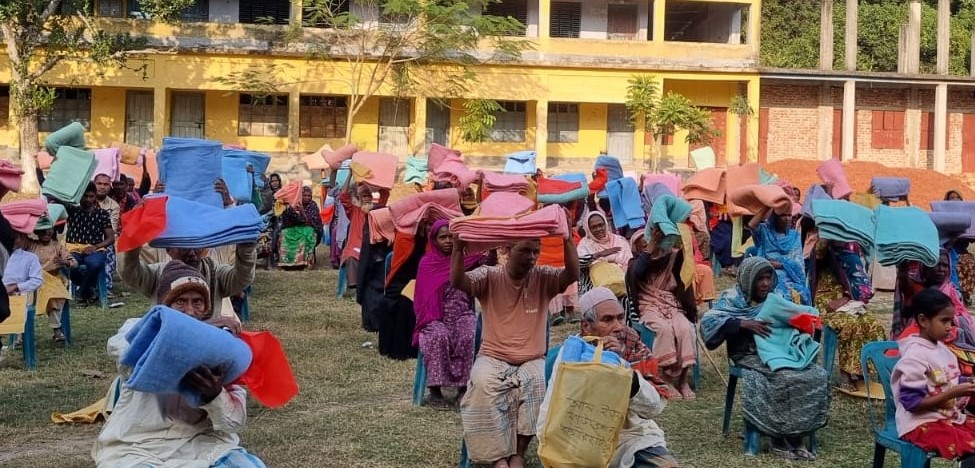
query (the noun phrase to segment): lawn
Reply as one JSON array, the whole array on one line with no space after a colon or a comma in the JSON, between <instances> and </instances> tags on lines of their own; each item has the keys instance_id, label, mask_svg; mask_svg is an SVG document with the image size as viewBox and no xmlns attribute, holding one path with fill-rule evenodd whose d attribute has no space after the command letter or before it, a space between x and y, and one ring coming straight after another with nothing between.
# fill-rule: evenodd
<instances>
[{"instance_id":1,"label":"lawn","mask_svg":"<svg viewBox=\"0 0 975 468\"><path fill-rule=\"evenodd\" d=\"M247 429L242 433L243 446L262 457L270 467L456 467L461 435L459 414L412 407L410 399L415 362L390 362L364 343L376 341L376 335L361 331L359 311L353 300L334 298L336 273L330 270L307 272L259 272L254 289L250 328L271 330L283 341L301 386L301 394L285 407L271 411L251 402ZM115 366L105 353L105 343L125 318L139 316L148 309L148 300L131 294L123 308L102 310L95 308L78 310L73 316L75 343L71 349L56 348L45 329L39 328L39 368L33 374L22 370L19 351L12 352L0 373L0 467L92 467L89 452L101 424L69 426L50 423L51 411L68 412L85 406L104 396ZM658 421L666 432L669 446L686 467L702 468L752 466L867 467L873 454L866 403L840 395L834 396L829 426L819 433L820 459L812 463L788 463L764 455L754 459L743 457L739 436L743 424L737 411L733 420L733 436L726 439L720 433L725 385L703 357L703 386L697 401L671 403ZM566 324L552 330L553 342L576 330ZM897 455L888 455L887 467L899 466ZM722 351L711 353L722 368L725 361ZM953 466L942 461L936 467Z\"/></svg>"}]
</instances>

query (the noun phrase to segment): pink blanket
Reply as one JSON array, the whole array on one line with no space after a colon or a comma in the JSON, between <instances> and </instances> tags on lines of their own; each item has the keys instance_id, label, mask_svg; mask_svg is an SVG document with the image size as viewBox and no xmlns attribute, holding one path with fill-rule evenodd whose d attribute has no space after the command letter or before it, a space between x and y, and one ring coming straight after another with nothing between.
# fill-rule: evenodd
<instances>
[{"instance_id":1,"label":"pink blanket","mask_svg":"<svg viewBox=\"0 0 975 468\"><path fill-rule=\"evenodd\" d=\"M443 163L453 160L463 162L462 155L460 151L448 148L445 147L436 143L433 143L428 153L428 169L432 172L437 171Z\"/></svg>"},{"instance_id":2,"label":"pink blanket","mask_svg":"<svg viewBox=\"0 0 975 468\"><path fill-rule=\"evenodd\" d=\"M302 184L300 180L292 180L282 187L273 195L275 199L292 206L300 206L301 202L301 198Z\"/></svg>"},{"instance_id":3,"label":"pink blanket","mask_svg":"<svg viewBox=\"0 0 975 468\"><path fill-rule=\"evenodd\" d=\"M396 229L390 209L391 208L385 207L371 210L368 214L368 220L370 231L370 243L375 244L384 242L391 243L395 240Z\"/></svg>"},{"instance_id":4,"label":"pink blanket","mask_svg":"<svg viewBox=\"0 0 975 468\"><path fill-rule=\"evenodd\" d=\"M21 177L24 172L22 169L7 160L0 160L0 185L7 190L16 192L20 190L21 184Z\"/></svg>"},{"instance_id":5,"label":"pink blanket","mask_svg":"<svg viewBox=\"0 0 975 468\"><path fill-rule=\"evenodd\" d=\"M744 165L732 165L727 167L726 172L726 186L729 191L738 188L748 185L756 185L760 184L760 178L759 165L756 163L749 163ZM733 201L726 197L725 203L727 204L728 212L733 215L742 215L749 214L748 210L742 207L736 205Z\"/></svg>"},{"instance_id":6,"label":"pink blanket","mask_svg":"<svg viewBox=\"0 0 975 468\"><path fill-rule=\"evenodd\" d=\"M568 234L566 217L563 208L557 205L549 205L537 211L515 217L504 218L472 216L453 219L450 224L450 231L468 243L468 252L480 252L526 240L555 236L566 238Z\"/></svg>"},{"instance_id":7,"label":"pink blanket","mask_svg":"<svg viewBox=\"0 0 975 468\"><path fill-rule=\"evenodd\" d=\"M724 204L726 192L725 169L709 168L696 172L684 185L683 190L684 198L689 200L696 199L719 204Z\"/></svg>"},{"instance_id":8,"label":"pink blanket","mask_svg":"<svg viewBox=\"0 0 975 468\"><path fill-rule=\"evenodd\" d=\"M504 192L519 193L527 193L530 189L530 184L524 175L510 174L502 174L491 171L481 171L484 187L491 194Z\"/></svg>"},{"instance_id":9,"label":"pink blanket","mask_svg":"<svg viewBox=\"0 0 975 468\"><path fill-rule=\"evenodd\" d=\"M428 156L428 170L432 176L432 180L440 182L444 181L449 182L460 192L464 191L478 178L478 174L467 167L462 158L462 153L456 150L450 149L437 144L432 144Z\"/></svg>"},{"instance_id":10,"label":"pink blanket","mask_svg":"<svg viewBox=\"0 0 975 468\"><path fill-rule=\"evenodd\" d=\"M768 207L772 208L775 213L781 215L791 215L793 211L793 200L780 185L755 185L748 185L733 189L728 192L728 200L738 206L746 210L751 214L756 214Z\"/></svg>"},{"instance_id":11,"label":"pink blanket","mask_svg":"<svg viewBox=\"0 0 975 468\"><path fill-rule=\"evenodd\" d=\"M31 200L22 200L0 205L0 212L7 220L15 231L26 234L30 234L34 232L37 223L40 217L47 215L47 203L41 199L35 199Z\"/></svg>"},{"instance_id":12,"label":"pink blanket","mask_svg":"<svg viewBox=\"0 0 975 468\"><path fill-rule=\"evenodd\" d=\"M428 192L423 192L411 194L389 205L389 211L396 230L405 234L416 235L418 227L425 221L433 221L443 219L450 219L463 216L460 204L458 191L453 189L442 189Z\"/></svg>"},{"instance_id":13,"label":"pink blanket","mask_svg":"<svg viewBox=\"0 0 975 468\"><path fill-rule=\"evenodd\" d=\"M338 170L343 162L353 157L357 153L358 149L356 145L351 143L345 145L334 151L325 151L324 148L318 151L332 170Z\"/></svg>"},{"instance_id":14,"label":"pink blanket","mask_svg":"<svg viewBox=\"0 0 975 468\"><path fill-rule=\"evenodd\" d=\"M101 174L108 175L112 181L119 180L120 171L119 166L120 151L119 148L106 148L102 149L97 149L93 150L97 164L91 180Z\"/></svg>"},{"instance_id":15,"label":"pink blanket","mask_svg":"<svg viewBox=\"0 0 975 468\"><path fill-rule=\"evenodd\" d=\"M515 193L505 192L500 192L489 197L482 202L478 208L476 215L481 217L510 218L525 214L532 210L536 206L533 201L525 197Z\"/></svg>"},{"instance_id":16,"label":"pink blanket","mask_svg":"<svg viewBox=\"0 0 975 468\"><path fill-rule=\"evenodd\" d=\"M817 169L817 173L823 182L833 184L832 195L833 199L842 199L852 194L853 190L848 181L847 177L840 161L835 159L829 159L821 164Z\"/></svg>"},{"instance_id":17,"label":"pink blanket","mask_svg":"<svg viewBox=\"0 0 975 468\"><path fill-rule=\"evenodd\" d=\"M643 177L643 189L654 183L660 183L665 185L674 194L680 194L681 183L682 181L680 176L676 174L645 174Z\"/></svg>"},{"instance_id":18,"label":"pink blanket","mask_svg":"<svg viewBox=\"0 0 975 468\"><path fill-rule=\"evenodd\" d=\"M365 182L369 184L380 188L391 189L395 183L398 161L398 157L386 153L366 152L357 152L352 158L353 162L364 165L369 168L372 174Z\"/></svg>"}]
</instances>

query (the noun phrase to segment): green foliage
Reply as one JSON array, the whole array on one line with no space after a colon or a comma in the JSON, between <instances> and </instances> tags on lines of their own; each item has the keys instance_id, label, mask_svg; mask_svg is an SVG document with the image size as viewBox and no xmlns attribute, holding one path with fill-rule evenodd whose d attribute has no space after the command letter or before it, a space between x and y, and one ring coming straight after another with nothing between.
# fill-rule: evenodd
<instances>
[{"instance_id":1,"label":"green foliage","mask_svg":"<svg viewBox=\"0 0 975 468\"><path fill-rule=\"evenodd\" d=\"M631 78L628 85L625 106L629 115L630 119L634 126L643 123L644 131L651 134L655 133L652 126L653 120L650 116L654 115L657 109L660 91L658 81L652 75L636 75Z\"/></svg>"},{"instance_id":2,"label":"green foliage","mask_svg":"<svg viewBox=\"0 0 975 468\"><path fill-rule=\"evenodd\" d=\"M498 113L505 111L496 100L482 99L471 99L464 102L464 114L459 120L459 127L461 131L461 136L464 141L471 143L477 143L486 141L490 136L496 122Z\"/></svg>"},{"instance_id":3,"label":"green foliage","mask_svg":"<svg viewBox=\"0 0 975 468\"><path fill-rule=\"evenodd\" d=\"M274 63L259 65L251 65L246 69L229 73L225 76L219 77L214 80L220 83L226 85L237 91L251 94L258 98L265 98L273 94L277 93L283 84L279 82L277 78L280 74L280 67Z\"/></svg>"},{"instance_id":4,"label":"green foliage","mask_svg":"<svg viewBox=\"0 0 975 468\"><path fill-rule=\"evenodd\" d=\"M731 113L740 117L749 117L754 115L754 110L750 105L746 97L740 94L732 97L728 110Z\"/></svg>"}]
</instances>

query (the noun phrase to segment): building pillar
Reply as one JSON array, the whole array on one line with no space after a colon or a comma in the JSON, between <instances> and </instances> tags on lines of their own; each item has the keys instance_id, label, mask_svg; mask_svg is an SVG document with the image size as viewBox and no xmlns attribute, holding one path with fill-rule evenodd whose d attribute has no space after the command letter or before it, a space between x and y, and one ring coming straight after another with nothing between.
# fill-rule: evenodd
<instances>
[{"instance_id":1,"label":"building pillar","mask_svg":"<svg viewBox=\"0 0 975 468\"><path fill-rule=\"evenodd\" d=\"M300 151L299 145L300 137L300 89L294 88L289 91L288 98L288 151L293 154Z\"/></svg>"},{"instance_id":2,"label":"building pillar","mask_svg":"<svg viewBox=\"0 0 975 468\"><path fill-rule=\"evenodd\" d=\"M747 20L748 21L747 40L752 52L756 58L760 53L760 41L752 38L759 38L761 34L761 23L762 13L760 7L760 2L751 2L751 4Z\"/></svg>"},{"instance_id":3,"label":"building pillar","mask_svg":"<svg viewBox=\"0 0 975 468\"><path fill-rule=\"evenodd\" d=\"M551 11L551 0L538 0L538 38L550 38Z\"/></svg>"},{"instance_id":4,"label":"building pillar","mask_svg":"<svg viewBox=\"0 0 975 468\"><path fill-rule=\"evenodd\" d=\"M855 158L856 130L856 82L852 80L848 80L844 82L843 108L842 135L842 148L841 161L851 161Z\"/></svg>"},{"instance_id":5,"label":"building pillar","mask_svg":"<svg viewBox=\"0 0 975 468\"><path fill-rule=\"evenodd\" d=\"M749 118L747 129L747 134L746 157L741 159L746 159L750 162L757 162L759 159L759 154L758 145L759 141L760 111L760 78L753 78L747 82L747 98L749 106L753 111Z\"/></svg>"},{"instance_id":6,"label":"building pillar","mask_svg":"<svg viewBox=\"0 0 975 468\"><path fill-rule=\"evenodd\" d=\"M166 87L158 87L154 89L153 114L153 142L157 148L161 148L163 139L169 132L168 91Z\"/></svg>"},{"instance_id":7,"label":"building pillar","mask_svg":"<svg viewBox=\"0 0 975 468\"><path fill-rule=\"evenodd\" d=\"M948 90L947 83L940 83L936 86L935 93L935 102L933 156L933 170L940 172L945 172L946 166L946 141L948 117L947 112L947 106Z\"/></svg>"},{"instance_id":8,"label":"building pillar","mask_svg":"<svg viewBox=\"0 0 975 468\"><path fill-rule=\"evenodd\" d=\"M832 155L833 127L833 119L834 109L832 101L832 86L827 82L820 85L820 92L818 110L818 138L817 147L819 158L824 161L841 155Z\"/></svg>"},{"instance_id":9,"label":"building pillar","mask_svg":"<svg viewBox=\"0 0 975 468\"><path fill-rule=\"evenodd\" d=\"M822 70L832 70L834 58L834 28L833 5L833 0L822 0L821 11L820 45L819 54L819 68Z\"/></svg>"},{"instance_id":10,"label":"building pillar","mask_svg":"<svg viewBox=\"0 0 975 468\"><path fill-rule=\"evenodd\" d=\"M652 3L653 11L652 22L653 20L652 31L652 40L656 42L663 42L664 40L665 21L666 11L666 4L667 0L654 0Z\"/></svg>"},{"instance_id":11,"label":"building pillar","mask_svg":"<svg viewBox=\"0 0 975 468\"><path fill-rule=\"evenodd\" d=\"M858 0L846 0L846 4L845 41L845 65L847 71L855 71L857 67L858 37Z\"/></svg>"},{"instance_id":12,"label":"building pillar","mask_svg":"<svg viewBox=\"0 0 975 468\"><path fill-rule=\"evenodd\" d=\"M908 27L906 39L906 50L900 53L905 54L905 72L915 74L919 73L920 49L921 17L921 5L919 0L911 0L909 3Z\"/></svg>"},{"instance_id":13,"label":"building pillar","mask_svg":"<svg viewBox=\"0 0 975 468\"><path fill-rule=\"evenodd\" d=\"M920 100L918 88L913 86L908 90L907 103L907 107L905 111L905 132L906 140L905 147L910 167L919 167L921 159L920 137L921 127L921 115Z\"/></svg>"},{"instance_id":14,"label":"building pillar","mask_svg":"<svg viewBox=\"0 0 975 468\"><path fill-rule=\"evenodd\" d=\"M411 132L409 137L411 154L415 156L419 154L425 153L426 147L426 133L427 125L426 121L427 111L427 98L418 96L414 100L412 107L411 128Z\"/></svg>"},{"instance_id":15,"label":"building pillar","mask_svg":"<svg viewBox=\"0 0 975 468\"><path fill-rule=\"evenodd\" d=\"M650 20L651 7L650 3L646 1L638 2L637 11L638 18L637 21L638 28L637 35L637 41L647 41L652 39L650 32L653 26L652 22Z\"/></svg>"},{"instance_id":16,"label":"building pillar","mask_svg":"<svg viewBox=\"0 0 975 468\"><path fill-rule=\"evenodd\" d=\"M303 4L305 0L291 0L291 24L300 26L303 25L303 11L304 7Z\"/></svg>"},{"instance_id":17,"label":"building pillar","mask_svg":"<svg viewBox=\"0 0 975 468\"><path fill-rule=\"evenodd\" d=\"M939 0L938 7L937 49L937 63L936 67L938 75L947 75L949 67L950 39L950 0Z\"/></svg>"},{"instance_id":18,"label":"building pillar","mask_svg":"<svg viewBox=\"0 0 975 468\"><path fill-rule=\"evenodd\" d=\"M536 100L535 116L536 120L535 125L535 143L536 161L537 167L543 171L547 169L547 158L548 132L547 128L548 124L548 100Z\"/></svg>"}]
</instances>

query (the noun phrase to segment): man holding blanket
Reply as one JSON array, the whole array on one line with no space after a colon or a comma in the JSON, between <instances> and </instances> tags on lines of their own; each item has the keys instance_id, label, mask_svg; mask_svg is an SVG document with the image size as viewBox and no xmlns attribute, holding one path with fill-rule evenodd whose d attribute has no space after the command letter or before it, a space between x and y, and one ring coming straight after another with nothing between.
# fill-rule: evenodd
<instances>
[{"instance_id":1,"label":"man holding blanket","mask_svg":"<svg viewBox=\"0 0 975 468\"><path fill-rule=\"evenodd\" d=\"M511 247L507 263L502 266L484 266L467 273L464 266L465 242L455 235L451 257L451 285L476 298L483 307L482 343L472 369L468 390L461 402L461 415L468 452L472 463L491 463L494 468L523 468L527 447L535 434L540 405L545 393L544 364L546 345L547 310L550 300L580 278L576 248L568 238L563 241L565 269L535 266L540 252L540 239L534 239L518 242Z\"/></svg>"}]
</instances>

